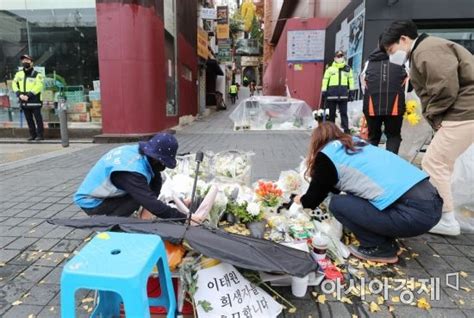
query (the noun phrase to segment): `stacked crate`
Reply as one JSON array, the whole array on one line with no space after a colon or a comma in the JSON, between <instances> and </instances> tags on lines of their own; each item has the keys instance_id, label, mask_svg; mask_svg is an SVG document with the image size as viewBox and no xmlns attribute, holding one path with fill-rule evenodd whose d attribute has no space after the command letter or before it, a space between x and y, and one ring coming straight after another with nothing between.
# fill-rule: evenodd
<instances>
[{"instance_id":1,"label":"stacked crate","mask_svg":"<svg viewBox=\"0 0 474 318\"><path fill-rule=\"evenodd\" d=\"M89 99L91 103L91 107L90 111L91 121L94 122L101 122L102 120L102 114L101 109L102 111L100 92L100 81L93 81L93 84L94 90L89 92Z\"/></svg>"},{"instance_id":2,"label":"stacked crate","mask_svg":"<svg viewBox=\"0 0 474 318\"><path fill-rule=\"evenodd\" d=\"M89 112L90 104L85 101L84 87L82 86L66 86L64 93L66 98L68 110L68 120L72 122L90 122L90 116Z\"/></svg>"}]
</instances>

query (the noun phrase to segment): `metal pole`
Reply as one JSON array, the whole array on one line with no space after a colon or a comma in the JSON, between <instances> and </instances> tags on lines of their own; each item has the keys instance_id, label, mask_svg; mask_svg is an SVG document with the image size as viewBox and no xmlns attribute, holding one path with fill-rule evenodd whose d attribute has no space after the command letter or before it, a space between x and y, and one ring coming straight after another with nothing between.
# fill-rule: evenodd
<instances>
[{"instance_id":1,"label":"metal pole","mask_svg":"<svg viewBox=\"0 0 474 318\"><path fill-rule=\"evenodd\" d=\"M68 147L69 145L69 141L67 123L67 115L66 104L64 99L61 99L58 103L58 114L60 125L60 127L61 143L63 147Z\"/></svg>"}]
</instances>

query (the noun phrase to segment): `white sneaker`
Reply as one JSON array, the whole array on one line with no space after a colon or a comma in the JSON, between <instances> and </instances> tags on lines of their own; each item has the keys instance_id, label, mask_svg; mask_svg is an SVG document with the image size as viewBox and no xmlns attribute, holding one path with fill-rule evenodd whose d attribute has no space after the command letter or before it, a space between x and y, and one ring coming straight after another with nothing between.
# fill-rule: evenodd
<instances>
[{"instance_id":1,"label":"white sneaker","mask_svg":"<svg viewBox=\"0 0 474 318\"><path fill-rule=\"evenodd\" d=\"M447 212L449 213L444 213L442 214L442 218L440 220L429 232L434 234L438 234L450 236L455 236L460 235L461 231L460 230L460 225L458 221L453 217L455 213L451 212ZM452 215L450 214L453 213Z\"/></svg>"}]
</instances>

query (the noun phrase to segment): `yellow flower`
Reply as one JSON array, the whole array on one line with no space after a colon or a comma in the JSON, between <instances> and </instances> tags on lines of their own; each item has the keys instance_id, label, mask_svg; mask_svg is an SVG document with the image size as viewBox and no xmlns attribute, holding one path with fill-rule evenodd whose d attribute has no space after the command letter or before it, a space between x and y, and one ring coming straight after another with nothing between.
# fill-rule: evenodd
<instances>
[{"instance_id":1,"label":"yellow flower","mask_svg":"<svg viewBox=\"0 0 474 318\"><path fill-rule=\"evenodd\" d=\"M417 109L418 105L417 101L415 100L407 100L406 103L406 112L409 113L413 113Z\"/></svg>"},{"instance_id":2,"label":"yellow flower","mask_svg":"<svg viewBox=\"0 0 474 318\"><path fill-rule=\"evenodd\" d=\"M405 114L404 117L409 123L409 124L413 126L417 125L420 121L420 119L421 119L419 115L415 113L408 113L410 114Z\"/></svg>"}]
</instances>

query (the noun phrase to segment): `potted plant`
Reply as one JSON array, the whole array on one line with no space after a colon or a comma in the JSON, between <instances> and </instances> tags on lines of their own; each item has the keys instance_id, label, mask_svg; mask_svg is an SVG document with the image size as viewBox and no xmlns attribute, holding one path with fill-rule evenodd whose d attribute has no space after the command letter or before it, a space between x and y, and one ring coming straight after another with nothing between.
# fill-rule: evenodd
<instances>
[{"instance_id":1,"label":"potted plant","mask_svg":"<svg viewBox=\"0 0 474 318\"><path fill-rule=\"evenodd\" d=\"M255 202L247 203L249 202L244 202L240 204L236 202L233 202L228 204L228 212L234 215L241 223L245 224L250 231L251 235L256 238L263 238L264 233L266 224L266 220L263 218L264 214L260 204Z\"/></svg>"}]
</instances>

